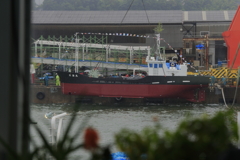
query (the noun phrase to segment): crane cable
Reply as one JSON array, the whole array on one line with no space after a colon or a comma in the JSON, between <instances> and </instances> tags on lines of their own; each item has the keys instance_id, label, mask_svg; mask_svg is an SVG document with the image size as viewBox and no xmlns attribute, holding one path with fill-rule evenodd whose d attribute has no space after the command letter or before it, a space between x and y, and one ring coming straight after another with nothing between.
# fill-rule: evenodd
<instances>
[{"instance_id":1,"label":"crane cable","mask_svg":"<svg viewBox=\"0 0 240 160\"><path fill-rule=\"evenodd\" d=\"M132 1L127 10L124 16L119 24L118 23L118 28L115 30L117 30L122 23L130 9L134 1L135 0L132 0ZM113 38L111 40L112 42L115 36L113 36Z\"/></svg>"},{"instance_id":2,"label":"crane cable","mask_svg":"<svg viewBox=\"0 0 240 160\"><path fill-rule=\"evenodd\" d=\"M142 2L144 9L148 22L149 25L150 23L149 19L145 6L144 1L142 0Z\"/></svg>"},{"instance_id":3,"label":"crane cable","mask_svg":"<svg viewBox=\"0 0 240 160\"><path fill-rule=\"evenodd\" d=\"M236 88L234 96L234 101L233 99L232 108L235 102L237 93L239 81L240 73L240 67L238 67L238 73L236 83Z\"/></svg>"},{"instance_id":4,"label":"crane cable","mask_svg":"<svg viewBox=\"0 0 240 160\"><path fill-rule=\"evenodd\" d=\"M234 105L237 93L238 86L240 73L240 69L238 66L238 72L236 82L236 88L233 101L232 106L233 108L233 104ZM231 66L230 70L230 72L232 68L238 55L238 53L240 49L240 44L239 42L238 47L235 54L234 59Z\"/></svg>"},{"instance_id":5,"label":"crane cable","mask_svg":"<svg viewBox=\"0 0 240 160\"><path fill-rule=\"evenodd\" d=\"M134 1L135 0L132 0L132 1L129 7L124 16L119 24L119 27L121 25L126 16L132 5ZM101 64L99 63L101 62L98 62L95 67L96 70L99 66ZM112 40L112 42L114 38L113 36ZM106 49L108 49L107 47Z\"/></svg>"},{"instance_id":6,"label":"crane cable","mask_svg":"<svg viewBox=\"0 0 240 160\"><path fill-rule=\"evenodd\" d=\"M134 1L135 0L132 0L132 1L127 10L124 16L119 24L119 27L121 25L129 11ZM145 5L143 0L140 2L142 2L144 9L148 22L149 25L150 23L149 18L147 13ZM98 67L100 62L98 62L96 66L96 69ZM112 38L112 40L113 40L113 39Z\"/></svg>"},{"instance_id":7,"label":"crane cable","mask_svg":"<svg viewBox=\"0 0 240 160\"><path fill-rule=\"evenodd\" d=\"M131 4L130 5L123 18L119 25L121 25L126 16L132 5L134 1L135 0L132 0Z\"/></svg>"}]
</instances>

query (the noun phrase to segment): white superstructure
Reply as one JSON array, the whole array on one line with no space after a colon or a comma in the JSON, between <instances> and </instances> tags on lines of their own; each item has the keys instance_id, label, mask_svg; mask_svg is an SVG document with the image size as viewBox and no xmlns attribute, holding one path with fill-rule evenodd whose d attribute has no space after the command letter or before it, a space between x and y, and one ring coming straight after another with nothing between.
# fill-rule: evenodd
<instances>
[{"instance_id":1,"label":"white superstructure","mask_svg":"<svg viewBox=\"0 0 240 160\"><path fill-rule=\"evenodd\" d=\"M147 56L146 59L147 64L148 62L148 75L151 76L187 76L187 65L185 64L177 64L177 63L173 61L167 64L165 60L156 60L155 57L151 57Z\"/></svg>"}]
</instances>

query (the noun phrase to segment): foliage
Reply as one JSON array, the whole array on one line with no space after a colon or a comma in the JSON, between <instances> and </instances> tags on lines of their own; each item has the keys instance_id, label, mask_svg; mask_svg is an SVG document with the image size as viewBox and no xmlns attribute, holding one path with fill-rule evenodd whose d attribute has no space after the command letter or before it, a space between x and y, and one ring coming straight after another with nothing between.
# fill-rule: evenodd
<instances>
[{"instance_id":1,"label":"foliage","mask_svg":"<svg viewBox=\"0 0 240 160\"><path fill-rule=\"evenodd\" d=\"M95 69L91 69L93 70L90 70L88 74L90 76L88 77L98 78L100 73L99 72L99 71Z\"/></svg>"},{"instance_id":2,"label":"foliage","mask_svg":"<svg viewBox=\"0 0 240 160\"><path fill-rule=\"evenodd\" d=\"M189 117L180 123L176 130L174 131L163 130L155 117L154 121L157 123L154 128L146 127L140 133L127 129L122 129L115 137L115 142L120 149L128 155L129 159L134 160L142 159L153 160L159 159L164 160L173 160L180 159L189 160L196 159L213 160L230 148L238 138L237 131L237 125L234 116L234 112L230 111L225 112L220 112L212 117L206 115L201 118L196 118L196 119ZM87 115L80 124L76 121L76 112L80 109L76 107L73 108L67 108L68 113L72 115L61 140L55 145L50 144L47 139L37 125L34 126L40 136L43 144L39 146L35 144L33 140L29 137L31 143L33 147L27 155L15 152L0 137L0 143L8 152L8 159L19 160L44 160L48 159L63 160L69 159L70 154L80 149L88 150L91 154L91 160L110 160L112 159L109 147L102 147L98 145L99 136L96 130L90 127L86 127L88 121L91 117L91 115ZM84 133L84 140L82 144L74 144L81 134ZM69 135L73 125L79 125L79 127L73 135Z\"/></svg>"},{"instance_id":3,"label":"foliage","mask_svg":"<svg viewBox=\"0 0 240 160\"><path fill-rule=\"evenodd\" d=\"M7 155L7 159L12 160L65 160L69 159L72 153L80 149L91 152L91 160L108 160L112 159L109 147L102 147L98 145L98 134L96 130L90 127L87 127L88 120L91 118L91 115L87 115L80 124L76 120L76 113L80 108L76 106L73 107L68 107L68 113L71 114L71 118L68 124L66 129L63 133L62 137L58 143L52 144L48 141L49 137L44 135L44 134L37 125L33 125L41 139L42 145L37 145L34 140L29 137L29 143L33 146L27 154L18 153L11 148L9 146L0 136L0 144L6 149L8 153ZM84 133L84 140L82 144L74 144L82 133ZM77 130L74 135L70 135L70 131L72 130L74 124L79 126ZM80 156L76 159L81 159Z\"/></svg>"},{"instance_id":4,"label":"foliage","mask_svg":"<svg viewBox=\"0 0 240 160\"><path fill-rule=\"evenodd\" d=\"M184 10L189 10L187 11L196 10L236 10L237 8L237 3L239 3L239 1L237 0L184 0L184 7L183 5Z\"/></svg>"},{"instance_id":5,"label":"foliage","mask_svg":"<svg viewBox=\"0 0 240 160\"><path fill-rule=\"evenodd\" d=\"M131 6L130 10L144 10L144 8L147 10L188 10L186 11L195 10L236 10L239 3L239 0L147 0L149 1L143 0L134 0L132 5ZM93 0L44 0L43 4L42 5L37 7L33 7L33 9L52 10L127 10L132 2L132 0L130 1L118 0L97 0L99 1Z\"/></svg>"},{"instance_id":6,"label":"foliage","mask_svg":"<svg viewBox=\"0 0 240 160\"><path fill-rule=\"evenodd\" d=\"M153 29L155 33L160 33L164 30L162 24L161 23L157 23L159 24Z\"/></svg>"},{"instance_id":7,"label":"foliage","mask_svg":"<svg viewBox=\"0 0 240 160\"><path fill-rule=\"evenodd\" d=\"M175 131L163 131L158 122L154 128L147 127L143 129L141 133L127 129L122 129L116 136L116 142L118 147L129 156L129 159L144 159L144 156L148 160L154 160L158 159L165 160L170 160L181 159L188 160L197 159L212 160L218 158L219 155L225 151L231 146L233 141L237 139L237 126L233 116L233 112L219 112L213 117L204 116L203 118L191 119L187 119L181 122ZM159 133L162 131L164 133Z\"/></svg>"}]
</instances>

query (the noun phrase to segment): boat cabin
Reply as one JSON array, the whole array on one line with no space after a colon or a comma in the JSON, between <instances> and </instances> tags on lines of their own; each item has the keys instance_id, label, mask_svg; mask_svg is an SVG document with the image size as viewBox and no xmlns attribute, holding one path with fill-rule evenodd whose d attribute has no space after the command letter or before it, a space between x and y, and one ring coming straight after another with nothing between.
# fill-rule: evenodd
<instances>
[{"instance_id":1,"label":"boat cabin","mask_svg":"<svg viewBox=\"0 0 240 160\"><path fill-rule=\"evenodd\" d=\"M151 57L147 56L146 59L146 61L148 65L148 75L151 76L187 76L187 65L185 64L178 64L175 62L174 61L170 62L167 63L165 60L155 60L155 57Z\"/></svg>"}]
</instances>

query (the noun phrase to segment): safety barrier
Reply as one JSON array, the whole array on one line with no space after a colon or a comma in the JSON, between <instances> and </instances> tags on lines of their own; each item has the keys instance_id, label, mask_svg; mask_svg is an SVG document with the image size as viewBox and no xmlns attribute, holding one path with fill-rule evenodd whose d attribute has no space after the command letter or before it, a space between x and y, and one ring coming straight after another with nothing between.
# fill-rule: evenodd
<instances>
[{"instance_id":1,"label":"safety barrier","mask_svg":"<svg viewBox=\"0 0 240 160\"><path fill-rule=\"evenodd\" d=\"M220 68L212 68L208 71L200 71L200 74L205 75L210 75L208 76L212 75L217 78L223 78L221 77L232 78L237 78L237 70L235 69L230 70L227 68L224 67Z\"/></svg>"}]
</instances>

